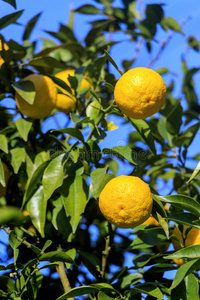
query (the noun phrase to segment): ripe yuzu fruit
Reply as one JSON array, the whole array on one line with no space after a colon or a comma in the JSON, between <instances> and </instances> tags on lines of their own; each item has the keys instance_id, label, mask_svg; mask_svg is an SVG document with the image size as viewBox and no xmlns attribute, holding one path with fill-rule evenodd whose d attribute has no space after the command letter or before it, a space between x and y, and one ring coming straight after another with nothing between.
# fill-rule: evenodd
<instances>
[{"instance_id":1,"label":"ripe yuzu fruit","mask_svg":"<svg viewBox=\"0 0 200 300\"><path fill-rule=\"evenodd\" d=\"M64 89L62 87L58 86L58 88L65 94L58 93L57 98L56 108L61 111L67 114L72 111L76 107L77 103L77 99L73 96L75 93L75 92L72 88L72 91L73 95L72 95ZM68 79L69 76L74 76L75 74L75 70L69 69L70 70L65 70L55 74L55 78L56 77L62 80L71 88L71 85ZM82 91L86 88L91 88L91 82L89 78L85 77L83 77L80 87L80 91ZM88 91L85 96L86 98L88 97L90 93Z\"/></svg>"},{"instance_id":2,"label":"ripe yuzu fruit","mask_svg":"<svg viewBox=\"0 0 200 300\"><path fill-rule=\"evenodd\" d=\"M118 227L123 228L133 228L141 224L148 219L151 213L152 209L153 201L149 186L145 182L139 178L134 176L121 175L121 176L112 179L106 184L101 193L99 199L99 206L102 213L107 220Z\"/></svg>"},{"instance_id":3,"label":"ripe yuzu fruit","mask_svg":"<svg viewBox=\"0 0 200 300\"><path fill-rule=\"evenodd\" d=\"M196 228L193 227L187 234L187 237L186 234L185 234L188 227L189 226L183 225L183 237L182 235L180 231L176 226L173 231L173 235L175 235L183 244L183 239L184 237L184 246L187 247L193 245L199 245L200 243L200 230ZM175 251L177 251L181 249L182 248L179 242L173 239L172 238L172 243L174 247ZM173 260L176 264L181 265L185 263L185 261L181 259L175 259Z\"/></svg>"},{"instance_id":4,"label":"ripe yuzu fruit","mask_svg":"<svg viewBox=\"0 0 200 300\"><path fill-rule=\"evenodd\" d=\"M166 85L161 76L155 71L151 69L143 67L140 67L131 69L122 75L120 79L116 83L114 91L114 98L118 106L123 113L127 116L136 119L143 119L153 115L160 110L165 103L166 97Z\"/></svg>"},{"instance_id":5,"label":"ripe yuzu fruit","mask_svg":"<svg viewBox=\"0 0 200 300\"><path fill-rule=\"evenodd\" d=\"M53 81L47 76L46 76L39 74L31 74L20 80L20 82L25 81L31 81L33 84L36 92L34 102L33 104L30 104L26 101L16 92L15 94L15 98L17 105L17 106L21 113L25 115L34 119L38 119L46 117L50 114L55 107L57 98L57 89Z\"/></svg>"},{"instance_id":6,"label":"ripe yuzu fruit","mask_svg":"<svg viewBox=\"0 0 200 300\"><path fill-rule=\"evenodd\" d=\"M5 51L9 50L9 48L7 44L3 43L2 42L0 39L0 50L1 52L4 48ZM1 67L4 62L4 60L1 56L0 54L0 69Z\"/></svg>"}]
</instances>

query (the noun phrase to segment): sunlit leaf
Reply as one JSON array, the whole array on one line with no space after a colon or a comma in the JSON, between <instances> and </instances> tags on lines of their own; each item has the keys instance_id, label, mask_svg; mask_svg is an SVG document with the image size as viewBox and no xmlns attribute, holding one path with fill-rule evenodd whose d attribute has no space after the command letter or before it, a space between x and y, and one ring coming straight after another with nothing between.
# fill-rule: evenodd
<instances>
[{"instance_id":1,"label":"sunlit leaf","mask_svg":"<svg viewBox=\"0 0 200 300\"><path fill-rule=\"evenodd\" d=\"M193 172L191 176L187 182L188 183L196 177L200 171L200 163L199 161Z\"/></svg>"},{"instance_id":2,"label":"sunlit leaf","mask_svg":"<svg viewBox=\"0 0 200 300\"><path fill-rule=\"evenodd\" d=\"M15 123L18 131L19 131L19 133L25 142L26 141L28 140L28 135L32 126L32 122L28 120L21 118L19 119L17 119Z\"/></svg>"},{"instance_id":3,"label":"sunlit leaf","mask_svg":"<svg viewBox=\"0 0 200 300\"><path fill-rule=\"evenodd\" d=\"M41 14L40 12L39 14L38 14L35 16L26 24L25 29L23 36L23 39L24 41L29 39L30 35L31 35L32 31L34 28Z\"/></svg>"},{"instance_id":4,"label":"sunlit leaf","mask_svg":"<svg viewBox=\"0 0 200 300\"><path fill-rule=\"evenodd\" d=\"M3 152L8 153L8 141L5 135L1 134L0 135L0 148Z\"/></svg>"},{"instance_id":5,"label":"sunlit leaf","mask_svg":"<svg viewBox=\"0 0 200 300\"><path fill-rule=\"evenodd\" d=\"M107 172L107 167L103 168L98 168L92 171L91 174L91 179L92 179L90 187L90 192L91 192L93 197L96 199L98 198L105 185L113 178L114 178L114 175L110 173L105 174L106 170Z\"/></svg>"},{"instance_id":6,"label":"sunlit leaf","mask_svg":"<svg viewBox=\"0 0 200 300\"><path fill-rule=\"evenodd\" d=\"M35 93L35 88L33 82L29 81L20 81L13 84L12 85L13 87L20 96L27 102L32 105L34 102L36 91Z\"/></svg>"}]
</instances>

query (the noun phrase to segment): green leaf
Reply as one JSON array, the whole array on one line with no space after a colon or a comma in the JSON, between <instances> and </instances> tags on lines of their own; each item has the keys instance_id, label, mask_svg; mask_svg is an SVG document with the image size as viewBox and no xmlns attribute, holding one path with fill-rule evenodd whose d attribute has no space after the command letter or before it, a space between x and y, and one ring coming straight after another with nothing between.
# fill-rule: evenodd
<instances>
[{"instance_id":1,"label":"green leaf","mask_svg":"<svg viewBox=\"0 0 200 300\"><path fill-rule=\"evenodd\" d=\"M2 134L0 134L0 148L3 152L8 153L8 142L6 136Z\"/></svg>"},{"instance_id":2,"label":"green leaf","mask_svg":"<svg viewBox=\"0 0 200 300\"><path fill-rule=\"evenodd\" d=\"M157 286L156 283L141 283L143 284L139 284L135 286L135 287L131 289L131 295L137 294L139 291L139 293L143 293L151 296L156 298L157 299L163 299L163 295L161 291Z\"/></svg>"},{"instance_id":3,"label":"green leaf","mask_svg":"<svg viewBox=\"0 0 200 300\"><path fill-rule=\"evenodd\" d=\"M42 261L47 261L51 262L60 261L72 264L74 264L74 262L69 255L64 252L60 251L53 251L46 253L39 257L39 260Z\"/></svg>"},{"instance_id":4,"label":"green leaf","mask_svg":"<svg viewBox=\"0 0 200 300\"><path fill-rule=\"evenodd\" d=\"M38 183L39 183L44 172L44 171L49 163L49 161L45 161L44 163L40 164L38 168L35 171L32 176L29 180L23 199L22 207L29 201L37 189Z\"/></svg>"},{"instance_id":5,"label":"green leaf","mask_svg":"<svg viewBox=\"0 0 200 300\"><path fill-rule=\"evenodd\" d=\"M85 266L90 272L94 277L98 278L100 275L101 263L100 261L94 254L82 251L79 251L79 254L83 263Z\"/></svg>"},{"instance_id":6,"label":"green leaf","mask_svg":"<svg viewBox=\"0 0 200 300\"><path fill-rule=\"evenodd\" d=\"M135 150L130 148L131 147L125 146L115 146L117 147L109 148L111 149L107 148L103 149L103 153L106 154L113 155L113 154L117 156L125 158L127 160L134 165L138 165L142 166L143 164L140 159L140 153L138 154Z\"/></svg>"},{"instance_id":7,"label":"green leaf","mask_svg":"<svg viewBox=\"0 0 200 300\"><path fill-rule=\"evenodd\" d=\"M151 5L147 5L146 10L146 15L148 19L150 19L151 22L156 23L160 23L162 19L164 16L164 12L161 5L159 4L149 4Z\"/></svg>"},{"instance_id":8,"label":"green leaf","mask_svg":"<svg viewBox=\"0 0 200 300\"><path fill-rule=\"evenodd\" d=\"M106 56L109 61L115 68L120 74L121 75L123 75L123 72L120 71L116 63L106 50L104 50Z\"/></svg>"},{"instance_id":9,"label":"green leaf","mask_svg":"<svg viewBox=\"0 0 200 300\"><path fill-rule=\"evenodd\" d=\"M36 94L35 89L33 82L29 81L20 81L15 83L11 85L19 95L27 102L31 105L34 103L35 95Z\"/></svg>"},{"instance_id":10,"label":"green leaf","mask_svg":"<svg viewBox=\"0 0 200 300\"><path fill-rule=\"evenodd\" d=\"M90 121L94 121L95 124L98 125L103 116L102 106L101 105L98 100L95 99L95 100L90 103L87 107L86 112L87 117L91 118L90 119ZM92 94L94 94L93 92Z\"/></svg>"},{"instance_id":11,"label":"green leaf","mask_svg":"<svg viewBox=\"0 0 200 300\"><path fill-rule=\"evenodd\" d=\"M156 150L153 135L152 135L150 127L149 127L147 122L143 120L138 120L130 118L127 119L130 121L130 122L135 128L141 136L143 139L147 144L152 152L156 155Z\"/></svg>"},{"instance_id":12,"label":"green leaf","mask_svg":"<svg viewBox=\"0 0 200 300\"><path fill-rule=\"evenodd\" d=\"M52 241L51 240L47 240L44 245L42 249L42 251L45 251L52 243Z\"/></svg>"},{"instance_id":13,"label":"green leaf","mask_svg":"<svg viewBox=\"0 0 200 300\"><path fill-rule=\"evenodd\" d=\"M192 226L198 229L200 229L199 219L198 219L196 215L190 213L184 212L181 213L177 213L173 214L165 219L173 221L179 224L190 226Z\"/></svg>"},{"instance_id":14,"label":"green leaf","mask_svg":"<svg viewBox=\"0 0 200 300\"><path fill-rule=\"evenodd\" d=\"M139 273L132 273L128 275L122 277L120 281L120 287L123 289L128 288L132 285L136 283L142 279L143 279L143 275Z\"/></svg>"},{"instance_id":15,"label":"green leaf","mask_svg":"<svg viewBox=\"0 0 200 300\"><path fill-rule=\"evenodd\" d=\"M180 102L179 102L175 105L173 105L173 106L168 115L167 114L166 128L169 133L173 135L179 134L180 127L182 123L182 116L183 110L181 104L180 106Z\"/></svg>"},{"instance_id":16,"label":"green leaf","mask_svg":"<svg viewBox=\"0 0 200 300\"><path fill-rule=\"evenodd\" d=\"M29 61L27 64L28 65L40 67L46 67L57 68L64 69L66 68L63 63L62 63L58 60L52 57L48 56L43 56L45 57L40 57L34 58L30 60Z\"/></svg>"},{"instance_id":17,"label":"green leaf","mask_svg":"<svg viewBox=\"0 0 200 300\"><path fill-rule=\"evenodd\" d=\"M166 219L162 218L162 216L157 212L156 211L157 218L159 223L162 227L165 233L167 238L169 239L169 232L168 223L164 220Z\"/></svg>"},{"instance_id":18,"label":"green leaf","mask_svg":"<svg viewBox=\"0 0 200 300\"><path fill-rule=\"evenodd\" d=\"M75 297L88 294L93 293L95 293L99 291L97 288L90 286L79 286L81 287L76 287L71 289L70 291L65 293L61 296L55 300L64 300L68 298Z\"/></svg>"},{"instance_id":19,"label":"green leaf","mask_svg":"<svg viewBox=\"0 0 200 300\"><path fill-rule=\"evenodd\" d=\"M46 212L47 202L44 198L44 195L43 186L40 186L36 192L33 195L27 204L27 209L29 213L33 224L37 230L38 230L42 237L44 237L44 229L46 218Z\"/></svg>"},{"instance_id":20,"label":"green leaf","mask_svg":"<svg viewBox=\"0 0 200 300\"><path fill-rule=\"evenodd\" d=\"M188 275L185 279L186 288L187 294L187 300L193 300L197 299L198 300L199 296L199 285L198 280L195 275L192 274Z\"/></svg>"},{"instance_id":21,"label":"green leaf","mask_svg":"<svg viewBox=\"0 0 200 300\"><path fill-rule=\"evenodd\" d=\"M4 169L1 159L0 160L0 186L1 184L4 188L6 185L5 178Z\"/></svg>"},{"instance_id":22,"label":"green leaf","mask_svg":"<svg viewBox=\"0 0 200 300\"><path fill-rule=\"evenodd\" d=\"M62 154L51 160L51 161L46 168L43 175L42 182L44 189L44 200L48 200L56 189L62 185L63 181L63 164L65 160L65 153Z\"/></svg>"},{"instance_id":23,"label":"green leaf","mask_svg":"<svg viewBox=\"0 0 200 300\"><path fill-rule=\"evenodd\" d=\"M19 208L11 206L8 206L4 207L0 207L0 226L3 225L7 225L11 224L18 225L22 225L22 224L25 219L24 215L23 215L22 211L19 210Z\"/></svg>"},{"instance_id":24,"label":"green leaf","mask_svg":"<svg viewBox=\"0 0 200 300\"><path fill-rule=\"evenodd\" d=\"M25 155L26 157L25 149L23 148L15 148L10 151L11 155L11 163L13 167L15 175L16 174L17 174L22 163L23 162L25 162Z\"/></svg>"},{"instance_id":25,"label":"green leaf","mask_svg":"<svg viewBox=\"0 0 200 300\"><path fill-rule=\"evenodd\" d=\"M179 250L174 253L164 257L165 259L169 259L186 258L190 259L199 258L200 256L200 245L193 245L189 246L185 248L183 248Z\"/></svg>"},{"instance_id":26,"label":"green leaf","mask_svg":"<svg viewBox=\"0 0 200 300\"><path fill-rule=\"evenodd\" d=\"M98 300L111 300L116 298L111 297L104 293L105 292L100 291L97 296L98 298Z\"/></svg>"},{"instance_id":27,"label":"green leaf","mask_svg":"<svg viewBox=\"0 0 200 300\"><path fill-rule=\"evenodd\" d=\"M200 217L200 204L193 199L193 198L183 195L176 195L164 196L160 196L153 194L153 198L154 198L167 203L171 203L178 207L180 207L192 213L193 213L199 217Z\"/></svg>"},{"instance_id":28,"label":"green leaf","mask_svg":"<svg viewBox=\"0 0 200 300\"><path fill-rule=\"evenodd\" d=\"M1 30L11 24L15 23L22 14L24 10L23 10L16 12L5 16L0 19L0 30Z\"/></svg>"},{"instance_id":29,"label":"green leaf","mask_svg":"<svg viewBox=\"0 0 200 300\"><path fill-rule=\"evenodd\" d=\"M38 20L41 14L42 13L39 13L30 20L25 27L25 30L23 36L23 41L24 41L28 40Z\"/></svg>"},{"instance_id":30,"label":"green leaf","mask_svg":"<svg viewBox=\"0 0 200 300\"><path fill-rule=\"evenodd\" d=\"M74 260L76 256L76 249L74 248L70 248L72 249L68 249L66 252L66 254L67 254ZM70 269L71 268L71 264L69 263L65 263L67 269Z\"/></svg>"},{"instance_id":31,"label":"green leaf","mask_svg":"<svg viewBox=\"0 0 200 300\"><path fill-rule=\"evenodd\" d=\"M15 289L15 285L13 280L7 276L2 275L1 277L0 275L0 284L1 290L2 290L6 292L11 294Z\"/></svg>"},{"instance_id":32,"label":"green leaf","mask_svg":"<svg viewBox=\"0 0 200 300\"><path fill-rule=\"evenodd\" d=\"M61 189L61 192L65 210L68 217L70 217L70 223L72 227L73 232L74 234L81 218L81 215L84 211L89 198L89 194L88 187L83 177L81 176L76 176L75 178L69 177L64 180L63 185Z\"/></svg>"},{"instance_id":33,"label":"green leaf","mask_svg":"<svg viewBox=\"0 0 200 300\"><path fill-rule=\"evenodd\" d=\"M161 24L163 26L173 30L174 31L179 32L184 35L184 34L181 29L181 25L174 19L171 17L165 17L167 18L163 18Z\"/></svg>"},{"instance_id":34,"label":"green leaf","mask_svg":"<svg viewBox=\"0 0 200 300\"><path fill-rule=\"evenodd\" d=\"M195 137L197 132L199 129L200 122L199 124L199 122L189 127L186 131L182 133L177 137L173 140L174 145L178 147L182 147L188 148L192 142Z\"/></svg>"},{"instance_id":35,"label":"green leaf","mask_svg":"<svg viewBox=\"0 0 200 300\"><path fill-rule=\"evenodd\" d=\"M105 175L106 170L107 172L107 167L103 168L97 168L91 172L91 179L90 192L91 192L93 197L96 199L98 198L101 192L105 186L111 179L115 177L113 174L109 173Z\"/></svg>"},{"instance_id":36,"label":"green leaf","mask_svg":"<svg viewBox=\"0 0 200 300\"><path fill-rule=\"evenodd\" d=\"M75 9L75 12L83 14L97 14L101 13L99 11L99 9L92 5L84 5L82 6L78 7L80 8Z\"/></svg>"},{"instance_id":37,"label":"green leaf","mask_svg":"<svg viewBox=\"0 0 200 300\"><path fill-rule=\"evenodd\" d=\"M199 174L200 170L200 163L199 161L193 172L191 176L187 182L188 183L192 180Z\"/></svg>"},{"instance_id":38,"label":"green leaf","mask_svg":"<svg viewBox=\"0 0 200 300\"><path fill-rule=\"evenodd\" d=\"M17 130L18 130L20 135L23 139L25 141L29 140L28 139L28 135L32 126L32 122L28 120L21 118L16 120L16 124Z\"/></svg>"},{"instance_id":39,"label":"green leaf","mask_svg":"<svg viewBox=\"0 0 200 300\"><path fill-rule=\"evenodd\" d=\"M7 3L8 3L14 7L16 9L17 9L16 5L16 1L14 0L2 0Z\"/></svg>"},{"instance_id":40,"label":"green leaf","mask_svg":"<svg viewBox=\"0 0 200 300\"><path fill-rule=\"evenodd\" d=\"M84 138L81 132L78 128L63 128L65 129L55 130L54 130L50 132L55 132L66 133L73 137L77 138L79 140L83 143L84 143Z\"/></svg>"},{"instance_id":41,"label":"green leaf","mask_svg":"<svg viewBox=\"0 0 200 300\"><path fill-rule=\"evenodd\" d=\"M71 95L68 96L72 95L72 91L70 87L67 83L60 79L54 76L50 76L50 77L58 86L63 88L67 92Z\"/></svg>"},{"instance_id":42,"label":"green leaf","mask_svg":"<svg viewBox=\"0 0 200 300\"><path fill-rule=\"evenodd\" d=\"M193 36L190 36L187 38L188 46L198 52L199 52L200 48L198 40Z\"/></svg>"},{"instance_id":43,"label":"green leaf","mask_svg":"<svg viewBox=\"0 0 200 300\"><path fill-rule=\"evenodd\" d=\"M193 271L198 270L200 269L200 259L196 259L191 261L190 261L186 263L183 265L181 265L177 271L177 272L170 288L171 289L173 289L179 285L185 277L192 273Z\"/></svg>"}]
</instances>

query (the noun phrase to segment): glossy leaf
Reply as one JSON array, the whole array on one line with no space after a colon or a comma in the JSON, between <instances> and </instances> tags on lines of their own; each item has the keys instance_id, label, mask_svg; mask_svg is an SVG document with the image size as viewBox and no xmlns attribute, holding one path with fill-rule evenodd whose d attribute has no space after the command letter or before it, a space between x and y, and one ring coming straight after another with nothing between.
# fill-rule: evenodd
<instances>
[{"instance_id":1,"label":"glossy leaf","mask_svg":"<svg viewBox=\"0 0 200 300\"><path fill-rule=\"evenodd\" d=\"M187 182L188 183L192 180L199 174L200 170L200 163L199 161L193 172L191 176Z\"/></svg>"},{"instance_id":2,"label":"glossy leaf","mask_svg":"<svg viewBox=\"0 0 200 300\"><path fill-rule=\"evenodd\" d=\"M48 200L56 189L62 185L63 179L63 166L65 159L65 153L63 153L50 161L50 162L46 168L43 175L42 182L44 189L44 200Z\"/></svg>"},{"instance_id":3,"label":"glossy leaf","mask_svg":"<svg viewBox=\"0 0 200 300\"><path fill-rule=\"evenodd\" d=\"M171 289L173 289L179 285L185 277L192 273L194 271L199 269L200 267L200 259L196 259L191 261L190 261L186 263L183 265L181 265L177 271L177 272L171 286Z\"/></svg>"},{"instance_id":4,"label":"glossy leaf","mask_svg":"<svg viewBox=\"0 0 200 300\"><path fill-rule=\"evenodd\" d=\"M115 68L120 74L121 75L123 75L123 72L120 71L116 63L110 55L105 49L104 51L106 56L109 61Z\"/></svg>"},{"instance_id":5,"label":"glossy leaf","mask_svg":"<svg viewBox=\"0 0 200 300\"><path fill-rule=\"evenodd\" d=\"M83 263L88 270L89 270L91 274L97 278L100 276L101 262L95 255L84 251L80 251L79 254Z\"/></svg>"},{"instance_id":6,"label":"glossy leaf","mask_svg":"<svg viewBox=\"0 0 200 300\"><path fill-rule=\"evenodd\" d=\"M169 259L186 258L190 259L199 258L200 256L200 245L193 245L189 246L185 248L183 248L179 250L174 253L164 257L165 259Z\"/></svg>"},{"instance_id":7,"label":"glossy leaf","mask_svg":"<svg viewBox=\"0 0 200 300\"><path fill-rule=\"evenodd\" d=\"M0 207L0 226L3 225L8 225L12 224L17 225L22 225L22 224L25 219L24 215L23 215L22 211L19 210L19 208L12 206L7 206L3 207Z\"/></svg>"},{"instance_id":8,"label":"glossy leaf","mask_svg":"<svg viewBox=\"0 0 200 300\"><path fill-rule=\"evenodd\" d=\"M12 85L16 92L27 102L32 105L34 103L35 95L36 94L33 82L29 81L20 81L22 82L17 82L13 84Z\"/></svg>"},{"instance_id":9,"label":"glossy leaf","mask_svg":"<svg viewBox=\"0 0 200 300\"><path fill-rule=\"evenodd\" d=\"M140 153L138 153L133 149L127 146L117 146L110 149L108 148L103 149L103 153L109 155L113 155L118 156L124 158L134 165L142 165L142 163L140 159Z\"/></svg>"},{"instance_id":10,"label":"glossy leaf","mask_svg":"<svg viewBox=\"0 0 200 300\"><path fill-rule=\"evenodd\" d=\"M75 12L83 14L99 14L99 9L92 5L84 5L82 6L78 7L80 8L75 9Z\"/></svg>"},{"instance_id":11,"label":"glossy leaf","mask_svg":"<svg viewBox=\"0 0 200 300\"><path fill-rule=\"evenodd\" d=\"M26 24L25 29L23 36L23 39L24 41L29 39L30 36L39 18L41 14L40 12L39 14L38 14L34 17Z\"/></svg>"},{"instance_id":12,"label":"glossy leaf","mask_svg":"<svg viewBox=\"0 0 200 300\"><path fill-rule=\"evenodd\" d=\"M168 217L165 219L170 220L176 222L176 223L188 226L192 226L196 228L200 229L199 219L198 219L196 215L190 213L184 212L180 213L178 213L172 214ZM197 222L199 223L196 223Z\"/></svg>"},{"instance_id":13,"label":"glossy leaf","mask_svg":"<svg viewBox=\"0 0 200 300\"><path fill-rule=\"evenodd\" d=\"M77 138L79 140L83 143L84 143L84 138L81 132L78 128L65 128L63 129L51 131L54 132L66 133L73 137Z\"/></svg>"},{"instance_id":14,"label":"glossy leaf","mask_svg":"<svg viewBox=\"0 0 200 300\"><path fill-rule=\"evenodd\" d=\"M1 275L0 278L0 282L1 290L5 290L4 291L11 294L13 291L14 293L15 287L15 285L12 279L7 276Z\"/></svg>"},{"instance_id":15,"label":"glossy leaf","mask_svg":"<svg viewBox=\"0 0 200 300\"><path fill-rule=\"evenodd\" d=\"M15 175L16 174L17 174L22 163L23 162L25 161L25 149L23 148L15 148L11 150L10 149L11 157L11 163L13 167Z\"/></svg>"},{"instance_id":16,"label":"glossy leaf","mask_svg":"<svg viewBox=\"0 0 200 300\"><path fill-rule=\"evenodd\" d=\"M195 51L199 52L200 48L200 46L198 40L193 36L189 36L187 39L188 44L190 48L194 49Z\"/></svg>"},{"instance_id":17,"label":"glossy leaf","mask_svg":"<svg viewBox=\"0 0 200 300\"><path fill-rule=\"evenodd\" d=\"M191 212L200 217L200 204L193 199L193 198L183 195L178 195L162 196L158 196L154 194L153 193L153 198L154 198L167 203L171 203L186 210Z\"/></svg>"},{"instance_id":18,"label":"glossy leaf","mask_svg":"<svg viewBox=\"0 0 200 300\"><path fill-rule=\"evenodd\" d=\"M127 119L130 121L130 122L135 128L141 136L145 142L146 142L150 149L153 153L154 154L156 154L156 150L153 136L151 132L151 130L146 121L142 120L138 120L130 118Z\"/></svg>"},{"instance_id":19,"label":"glossy leaf","mask_svg":"<svg viewBox=\"0 0 200 300\"><path fill-rule=\"evenodd\" d=\"M2 0L7 3L8 3L14 7L16 9L17 8L16 5L16 1L14 0Z\"/></svg>"},{"instance_id":20,"label":"glossy leaf","mask_svg":"<svg viewBox=\"0 0 200 300\"><path fill-rule=\"evenodd\" d=\"M5 177L3 165L1 159L0 160L0 186L1 184L4 188L6 186Z\"/></svg>"},{"instance_id":21,"label":"glossy leaf","mask_svg":"<svg viewBox=\"0 0 200 300\"><path fill-rule=\"evenodd\" d=\"M2 134L0 134L0 150L4 151L2 152L8 153L8 142L6 136Z\"/></svg>"},{"instance_id":22,"label":"glossy leaf","mask_svg":"<svg viewBox=\"0 0 200 300\"><path fill-rule=\"evenodd\" d=\"M49 161L46 161L40 165L39 166L35 171L29 181L24 195L23 200L22 207L29 201L35 192L37 188L38 184L40 181L43 175L44 171L49 163Z\"/></svg>"},{"instance_id":23,"label":"glossy leaf","mask_svg":"<svg viewBox=\"0 0 200 300\"><path fill-rule=\"evenodd\" d=\"M27 64L28 65L40 67L46 67L57 68L64 69L65 67L61 62L54 58L49 56L43 56L45 57L40 57L34 58L30 60L29 61Z\"/></svg>"},{"instance_id":24,"label":"glossy leaf","mask_svg":"<svg viewBox=\"0 0 200 300\"><path fill-rule=\"evenodd\" d=\"M19 119L17 119L15 123L18 131L19 131L19 133L25 142L26 141L28 140L28 135L32 126L32 122L28 120L21 118Z\"/></svg>"},{"instance_id":25,"label":"glossy leaf","mask_svg":"<svg viewBox=\"0 0 200 300\"><path fill-rule=\"evenodd\" d=\"M73 232L74 234L81 218L81 214L85 211L85 207L88 201L89 195L88 187L83 177L81 176L77 176L73 179L74 178L68 178L64 180L61 192L65 210L68 217L70 217L70 223L72 227Z\"/></svg>"},{"instance_id":26,"label":"glossy leaf","mask_svg":"<svg viewBox=\"0 0 200 300\"><path fill-rule=\"evenodd\" d=\"M92 293L95 293L99 291L100 290L96 288L91 286L79 286L81 287L76 287L71 289L70 291L65 293L61 296L55 300L64 300L69 298L74 297L85 295Z\"/></svg>"},{"instance_id":27,"label":"glossy leaf","mask_svg":"<svg viewBox=\"0 0 200 300\"><path fill-rule=\"evenodd\" d=\"M199 295L199 284L198 280L196 276L192 274L188 275L185 279L186 288L187 294L187 300L191 300L198 299Z\"/></svg>"},{"instance_id":28,"label":"glossy leaf","mask_svg":"<svg viewBox=\"0 0 200 300\"><path fill-rule=\"evenodd\" d=\"M44 229L46 218L46 212L47 202L44 198L44 195L43 186L40 186L37 190L33 195L27 204L27 209L29 213L33 224L37 230L38 230L42 237L44 237Z\"/></svg>"},{"instance_id":29,"label":"glossy leaf","mask_svg":"<svg viewBox=\"0 0 200 300\"><path fill-rule=\"evenodd\" d=\"M143 284L139 284L135 286L135 287L131 289L131 295L133 295L139 293L143 293L149 295L158 299L163 299L163 295L161 291L157 286L155 282L155 284L153 283L141 283Z\"/></svg>"},{"instance_id":30,"label":"glossy leaf","mask_svg":"<svg viewBox=\"0 0 200 300\"><path fill-rule=\"evenodd\" d=\"M114 175L110 173L106 174L104 173L107 171L107 167L103 168L98 168L92 171L91 174L91 180L90 191L93 197L96 199L98 198L101 192L105 186L111 179L115 177Z\"/></svg>"},{"instance_id":31,"label":"glossy leaf","mask_svg":"<svg viewBox=\"0 0 200 300\"><path fill-rule=\"evenodd\" d=\"M183 110L179 102L175 105L173 105L172 109L171 109L169 114L167 116L166 124L166 128L169 133L173 135L179 134L180 127L182 123L182 116Z\"/></svg>"},{"instance_id":32,"label":"glossy leaf","mask_svg":"<svg viewBox=\"0 0 200 300\"><path fill-rule=\"evenodd\" d=\"M52 251L44 254L39 257L39 260L42 261L47 261L51 262L60 261L69 263L74 264L74 262L69 255L62 251L58 251L60 250L56 251Z\"/></svg>"},{"instance_id":33,"label":"glossy leaf","mask_svg":"<svg viewBox=\"0 0 200 300\"><path fill-rule=\"evenodd\" d=\"M12 13L13 14L9 14L5 16L0 19L0 30L8 26L9 25L14 23L19 19L23 12L23 10L20 10L20 11Z\"/></svg>"}]
</instances>

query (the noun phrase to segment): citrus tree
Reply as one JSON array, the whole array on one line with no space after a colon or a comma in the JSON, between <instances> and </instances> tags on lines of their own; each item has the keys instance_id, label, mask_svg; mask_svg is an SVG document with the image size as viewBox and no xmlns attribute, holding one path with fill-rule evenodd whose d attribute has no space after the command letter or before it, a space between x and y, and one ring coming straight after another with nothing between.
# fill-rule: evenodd
<instances>
[{"instance_id":1,"label":"citrus tree","mask_svg":"<svg viewBox=\"0 0 200 300\"><path fill-rule=\"evenodd\" d=\"M123 0L123 7L115 7L112 0L95 0L93 5L87 4L72 10L67 25L61 24L57 32L48 31L49 39L42 39L42 48L38 50L37 41L30 42L30 36L40 16L34 16L24 27L23 39L20 44L1 35L0 56L0 238L4 232L9 242L4 242L5 253L1 256L0 273L0 299L75 299L143 299L199 299L200 237L199 157L198 148L194 157L190 155L191 145L198 135L200 107L193 78L200 68L189 68L186 59L182 56L182 73L179 77L170 71L167 64L154 68L167 44L181 34L185 40L185 51L199 52L199 44L196 37L184 35L184 26L165 14L163 4L151 4L140 6L137 1ZM74 16L82 14L95 16L90 28L83 41L77 40L73 30ZM100 146L108 133L110 137L118 130L114 120L130 130L126 145L116 145L112 148ZM133 56L130 60L120 54L122 69L115 61L111 51L121 42L115 42L119 32L123 34L125 40L133 46ZM4 0L17 11L0 19L0 29L17 22L23 12L17 10L15 0ZM141 53L152 54L147 66L134 67ZM174 86L175 79L182 88L181 93L175 97ZM158 32L165 38L160 44L157 39Z\"/></svg>"}]
</instances>

